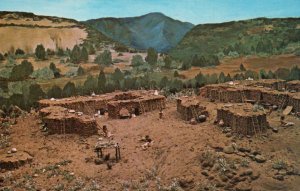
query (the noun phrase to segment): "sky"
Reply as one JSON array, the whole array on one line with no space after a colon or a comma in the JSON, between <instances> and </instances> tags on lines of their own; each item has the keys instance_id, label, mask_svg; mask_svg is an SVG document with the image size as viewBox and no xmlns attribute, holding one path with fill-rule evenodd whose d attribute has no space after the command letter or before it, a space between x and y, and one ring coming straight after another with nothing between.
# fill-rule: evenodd
<instances>
[{"instance_id":1,"label":"sky","mask_svg":"<svg viewBox=\"0 0 300 191\"><path fill-rule=\"evenodd\" d=\"M32 12L36 14L72 18L81 21L98 18L107 17L127 17L138 16L152 12L159 12L178 20L190 22L194 24L213 23L217 23L235 20L240 20L261 17L277 18L278 17L300 17L300 0L0 0L0 11L19 11Z\"/></svg>"}]
</instances>

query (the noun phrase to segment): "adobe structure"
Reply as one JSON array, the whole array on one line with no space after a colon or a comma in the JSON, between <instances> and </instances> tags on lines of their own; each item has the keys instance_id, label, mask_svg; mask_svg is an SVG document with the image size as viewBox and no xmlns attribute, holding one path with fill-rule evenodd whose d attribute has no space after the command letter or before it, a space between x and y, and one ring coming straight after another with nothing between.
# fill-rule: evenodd
<instances>
[{"instance_id":1,"label":"adobe structure","mask_svg":"<svg viewBox=\"0 0 300 191\"><path fill-rule=\"evenodd\" d=\"M205 106L201 105L199 100L195 97L189 97L185 96L177 99L177 112L180 113L182 119L188 121L192 119L192 118L196 118L200 115L204 115L207 117L208 117L208 113Z\"/></svg>"},{"instance_id":2,"label":"adobe structure","mask_svg":"<svg viewBox=\"0 0 300 191\"><path fill-rule=\"evenodd\" d=\"M66 108L59 106L50 106L44 108L40 110L40 115L44 124L47 127L49 134L68 134L72 133L81 135L88 136L96 134L98 130L96 120L93 118L87 115L82 114L81 112L77 112L74 110L70 110Z\"/></svg>"},{"instance_id":3,"label":"adobe structure","mask_svg":"<svg viewBox=\"0 0 300 191\"><path fill-rule=\"evenodd\" d=\"M300 92L300 80L292 80L294 81L290 81L286 83L286 88L289 92L290 91Z\"/></svg>"},{"instance_id":4,"label":"adobe structure","mask_svg":"<svg viewBox=\"0 0 300 191\"><path fill-rule=\"evenodd\" d=\"M0 170L2 169L11 170L19 168L19 167L32 162L33 158L34 157L30 156L27 152L21 151L19 151L15 153L6 154L8 153L1 153L0 156Z\"/></svg>"},{"instance_id":5,"label":"adobe structure","mask_svg":"<svg viewBox=\"0 0 300 191\"><path fill-rule=\"evenodd\" d=\"M266 87L259 86L253 85L256 83L251 82L251 83L243 81L234 82L228 83L207 85L207 86L200 88L200 95L204 97L208 98L212 101L226 102L237 103L251 102L252 103L259 102L266 105L275 105L282 109L288 106L292 106L294 112L300 112L300 92L296 92L294 93L286 91L285 92L276 90Z\"/></svg>"},{"instance_id":6,"label":"adobe structure","mask_svg":"<svg viewBox=\"0 0 300 191\"><path fill-rule=\"evenodd\" d=\"M117 92L109 93L100 95L90 96L83 96L73 97L61 99L45 99L39 101L40 108L52 106L58 106L82 112L88 115L93 115L98 112L103 113L107 110L109 117L114 118L120 118L120 112L122 109L126 109L132 114L140 115L140 114L158 109L162 109L165 108L165 97L161 95L157 95L153 90L148 91L144 90L137 90L139 91Z\"/></svg>"},{"instance_id":7,"label":"adobe structure","mask_svg":"<svg viewBox=\"0 0 300 191\"><path fill-rule=\"evenodd\" d=\"M266 118L266 113L262 111L254 109L253 105L249 104L225 104L221 106L221 107L217 109L217 121L220 122L221 120L224 122L224 126L228 126L231 127L232 131L239 134L248 135L256 135L265 131L269 125Z\"/></svg>"}]
</instances>

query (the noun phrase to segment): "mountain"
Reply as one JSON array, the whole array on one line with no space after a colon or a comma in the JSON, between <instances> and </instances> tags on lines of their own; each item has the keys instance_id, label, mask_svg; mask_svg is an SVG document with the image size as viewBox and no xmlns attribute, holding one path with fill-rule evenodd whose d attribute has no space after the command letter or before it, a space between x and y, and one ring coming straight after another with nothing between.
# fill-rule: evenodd
<instances>
[{"instance_id":1,"label":"mountain","mask_svg":"<svg viewBox=\"0 0 300 191\"><path fill-rule=\"evenodd\" d=\"M206 56L217 55L221 57L225 55L234 56L259 54L270 55L288 53L292 53L300 50L300 18L276 18L272 19L266 18L257 18L248 20L236 21L214 24L201 24L196 26L184 36L178 45L169 52L172 57L177 59L184 60L192 59L196 54L197 57Z\"/></svg>"},{"instance_id":2,"label":"mountain","mask_svg":"<svg viewBox=\"0 0 300 191\"><path fill-rule=\"evenodd\" d=\"M85 22L92 26L114 40L131 47L144 50L150 47L156 48L155 49L160 52L164 52L167 51L176 45L182 38L193 26L193 24L172 19L173 18L168 17L161 13L150 13L145 15L137 17L121 18L104 18L89 20Z\"/></svg>"},{"instance_id":3,"label":"mountain","mask_svg":"<svg viewBox=\"0 0 300 191\"><path fill-rule=\"evenodd\" d=\"M92 28L87 26L82 23L72 19L63 18L48 16L44 16L36 15L32 13L24 12L14 12L2 11L0 14L0 40L1 44L0 48L0 52L4 53L9 52L13 52L19 48L23 50L27 53L32 53L35 49L38 44L42 44L47 49L57 50L55 49L60 48L66 49L67 48L72 49L74 45L82 43L85 41L89 41L93 42L97 39L97 42L109 41L111 40L100 32Z\"/></svg>"}]
</instances>

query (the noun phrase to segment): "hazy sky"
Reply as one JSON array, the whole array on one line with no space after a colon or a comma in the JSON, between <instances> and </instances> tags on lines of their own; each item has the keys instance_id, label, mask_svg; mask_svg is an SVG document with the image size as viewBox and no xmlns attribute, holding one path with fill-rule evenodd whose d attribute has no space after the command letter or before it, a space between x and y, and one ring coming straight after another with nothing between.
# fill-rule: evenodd
<instances>
[{"instance_id":1,"label":"hazy sky","mask_svg":"<svg viewBox=\"0 0 300 191\"><path fill-rule=\"evenodd\" d=\"M190 22L194 24L219 22L252 18L261 17L300 17L300 0L0 0L0 11L21 11L32 12L36 14L48 15L72 18L82 21L83 20L105 17L122 17L139 16L151 12L161 12L168 16L172 17L179 20Z\"/></svg>"}]
</instances>

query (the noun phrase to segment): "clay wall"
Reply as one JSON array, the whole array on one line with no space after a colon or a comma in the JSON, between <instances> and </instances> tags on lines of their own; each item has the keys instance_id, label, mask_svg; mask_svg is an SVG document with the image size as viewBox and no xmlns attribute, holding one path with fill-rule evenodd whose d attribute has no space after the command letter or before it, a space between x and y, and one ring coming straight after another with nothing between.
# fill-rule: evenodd
<instances>
[{"instance_id":1,"label":"clay wall","mask_svg":"<svg viewBox=\"0 0 300 191\"><path fill-rule=\"evenodd\" d=\"M283 108L289 105L293 107L293 112L300 112L299 103L300 93L295 93L283 92L275 90L268 90L264 88L254 87L231 86L224 84L218 84L216 85L209 85L204 87L200 89L200 94L204 97L208 98L213 101L228 102L234 103L238 103L242 102L242 90L244 95L247 100L252 100L256 102L260 101L261 102L267 103L272 105L276 105Z\"/></svg>"},{"instance_id":2,"label":"clay wall","mask_svg":"<svg viewBox=\"0 0 300 191\"><path fill-rule=\"evenodd\" d=\"M225 126L227 126L231 127L233 132L240 134L249 135L253 135L261 133L265 131L268 126L268 123L266 118L266 114L262 113L255 113L249 114L249 113L244 115L238 112L237 112L222 108L221 108L217 110L217 119L218 121L223 120ZM258 126L254 125L256 124L255 119L258 123Z\"/></svg>"},{"instance_id":3,"label":"clay wall","mask_svg":"<svg viewBox=\"0 0 300 191\"><path fill-rule=\"evenodd\" d=\"M127 109L132 115L137 110L139 113L140 114L151 111L155 110L164 109L165 107L165 97L163 96L156 96L156 97L144 99L127 100L113 101L109 102L107 106L108 113L109 117L114 118L120 118L119 111L123 108Z\"/></svg>"},{"instance_id":4,"label":"clay wall","mask_svg":"<svg viewBox=\"0 0 300 191\"><path fill-rule=\"evenodd\" d=\"M288 91L292 91L293 89L293 91L300 92L300 80L296 80L292 81L286 83L286 88Z\"/></svg>"},{"instance_id":5,"label":"clay wall","mask_svg":"<svg viewBox=\"0 0 300 191\"><path fill-rule=\"evenodd\" d=\"M96 120L86 115L75 113L70 113L69 114L68 109L57 106L53 106L51 107L47 107L40 110L40 115L44 124L45 124L48 129L49 134L77 134L87 136L96 134L98 130Z\"/></svg>"},{"instance_id":6,"label":"clay wall","mask_svg":"<svg viewBox=\"0 0 300 191\"><path fill-rule=\"evenodd\" d=\"M188 120L186 121L192 120L190 119L197 117L194 115L203 115L208 116L208 111L207 111L205 106L200 105L196 98L183 99L181 98L182 99L177 99L177 111L180 115L183 120Z\"/></svg>"}]
</instances>

